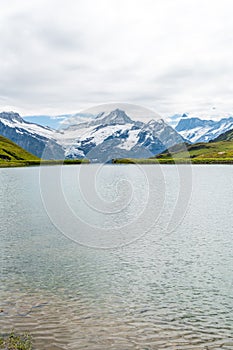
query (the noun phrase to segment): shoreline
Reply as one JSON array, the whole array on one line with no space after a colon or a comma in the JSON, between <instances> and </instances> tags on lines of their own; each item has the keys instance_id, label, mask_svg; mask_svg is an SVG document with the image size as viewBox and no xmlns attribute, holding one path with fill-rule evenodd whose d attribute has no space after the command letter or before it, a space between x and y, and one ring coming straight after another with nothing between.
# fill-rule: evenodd
<instances>
[{"instance_id":1,"label":"shoreline","mask_svg":"<svg viewBox=\"0 0 233 350\"><path fill-rule=\"evenodd\" d=\"M33 161L28 160L24 161L25 160L13 162L5 162L0 163L0 168L6 168L25 167L40 166L44 166L67 165L75 165L88 164L90 163L89 160L85 159L86 160L80 159L77 159L73 160L41 160L37 161L31 160Z\"/></svg>"},{"instance_id":2,"label":"shoreline","mask_svg":"<svg viewBox=\"0 0 233 350\"><path fill-rule=\"evenodd\" d=\"M0 163L0 169L9 168L37 167L42 166L70 165L94 165L98 164L109 165L233 165L233 160L217 160L213 159L197 160L167 160L133 159L118 159L113 161L110 163L92 163L88 160L84 161L76 161L78 160L72 161L32 161L12 162L7 164L5 163Z\"/></svg>"},{"instance_id":3,"label":"shoreline","mask_svg":"<svg viewBox=\"0 0 233 350\"><path fill-rule=\"evenodd\" d=\"M183 165L187 164L192 165L210 165L225 164L232 165L233 163L233 159L225 158L207 158L201 159L193 158L186 159L178 158L160 159L162 158L148 159L142 159L123 158L121 159L113 159L112 164L132 164L155 165L162 164L167 165L165 164L175 165L179 164Z\"/></svg>"}]
</instances>

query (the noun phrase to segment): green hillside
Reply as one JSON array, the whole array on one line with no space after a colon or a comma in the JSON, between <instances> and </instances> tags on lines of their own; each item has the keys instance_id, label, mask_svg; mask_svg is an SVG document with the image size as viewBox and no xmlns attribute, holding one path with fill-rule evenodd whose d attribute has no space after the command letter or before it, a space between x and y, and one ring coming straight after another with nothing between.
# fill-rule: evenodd
<instances>
[{"instance_id":1,"label":"green hillside","mask_svg":"<svg viewBox=\"0 0 233 350\"><path fill-rule=\"evenodd\" d=\"M167 160L173 158L176 160L189 159L194 163L210 163L233 162L233 141L218 141L220 142L199 143L191 145L187 145L187 152L184 151L182 146L182 150L179 150L178 145L172 149L161 154L156 157L159 160Z\"/></svg>"},{"instance_id":2,"label":"green hillside","mask_svg":"<svg viewBox=\"0 0 233 350\"><path fill-rule=\"evenodd\" d=\"M24 165L28 165L32 164L37 163L41 160L28 152L10 140L2 136L0 136L0 166L9 166Z\"/></svg>"},{"instance_id":3,"label":"green hillside","mask_svg":"<svg viewBox=\"0 0 233 350\"><path fill-rule=\"evenodd\" d=\"M200 164L223 163L233 163L233 141L218 141L220 142L199 143L191 145L186 144L187 151L184 151L184 144L177 145L166 151L154 157L147 159L114 159L112 163L133 163L150 164L161 163L168 164L177 162L178 163L186 163L191 162L195 164Z\"/></svg>"}]
</instances>

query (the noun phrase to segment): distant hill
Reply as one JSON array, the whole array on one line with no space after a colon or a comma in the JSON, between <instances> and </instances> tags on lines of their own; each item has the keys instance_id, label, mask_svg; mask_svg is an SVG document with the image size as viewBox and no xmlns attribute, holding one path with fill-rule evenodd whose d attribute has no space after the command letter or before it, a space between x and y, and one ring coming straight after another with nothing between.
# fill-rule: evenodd
<instances>
[{"instance_id":1,"label":"distant hill","mask_svg":"<svg viewBox=\"0 0 233 350\"><path fill-rule=\"evenodd\" d=\"M23 165L32 162L36 162L40 161L40 159L25 150L10 140L2 136L0 136L0 166L4 166L21 164Z\"/></svg>"}]
</instances>

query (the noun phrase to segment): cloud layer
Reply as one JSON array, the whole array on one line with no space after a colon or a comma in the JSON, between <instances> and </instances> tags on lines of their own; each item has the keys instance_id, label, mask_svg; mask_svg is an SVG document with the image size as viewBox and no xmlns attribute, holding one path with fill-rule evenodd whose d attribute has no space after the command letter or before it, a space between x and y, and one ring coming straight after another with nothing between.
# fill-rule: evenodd
<instances>
[{"instance_id":1,"label":"cloud layer","mask_svg":"<svg viewBox=\"0 0 233 350\"><path fill-rule=\"evenodd\" d=\"M233 47L232 43L233 23L232 18L233 4L231 0L189 0L65 0L38 0L26 1L10 0L9 2L1 1L0 24L0 110L13 109L24 114L57 114L80 111L98 104L112 102L123 102L139 104L152 109L164 116L175 113L192 112L203 114L216 114L233 113Z\"/></svg>"}]
</instances>

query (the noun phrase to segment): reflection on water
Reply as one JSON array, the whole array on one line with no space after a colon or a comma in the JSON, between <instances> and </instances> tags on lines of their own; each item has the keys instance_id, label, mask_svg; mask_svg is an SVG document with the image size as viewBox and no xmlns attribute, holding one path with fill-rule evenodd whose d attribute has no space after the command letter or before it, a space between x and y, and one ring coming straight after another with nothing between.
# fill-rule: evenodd
<instances>
[{"instance_id":1,"label":"reflection on water","mask_svg":"<svg viewBox=\"0 0 233 350\"><path fill-rule=\"evenodd\" d=\"M167 222L172 207L177 197L176 174L174 166L164 166L162 169L167 188L163 210L156 225L145 235L131 244L108 250L94 249L79 245L60 233L50 220L43 206L40 195L38 169L0 169L0 225L1 241L0 270L1 274L0 297L0 325L1 333L7 333L13 328L17 331L28 330L33 334L35 349L173 349L233 349L233 278L232 269L233 263L232 230L233 225L232 210L233 187L232 180L233 168L229 166L196 166L193 170L193 192L189 208L183 221L172 234L167 235L163 229ZM101 176L103 196L113 195L108 186L107 177L114 182L118 171L122 173L122 167L105 166ZM70 182L71 189L67 194L74 206L80 204ZM70 180L76 166L66 166L65 171ZM146 201L146 194L139 203L135 196L130 205L139 206ZM121 212L121 221L123 214L128 219L133 208L129 207ZM147 166L146 170L156 174L155 166ZM152 218L155 208L152 206L146 216ZM152 194L164 198L159 192L159 186ZM128 166L123 169L131 172L133 167ZM90 173L95 168L88 166Z\"/></svg>"}]
</instances>

